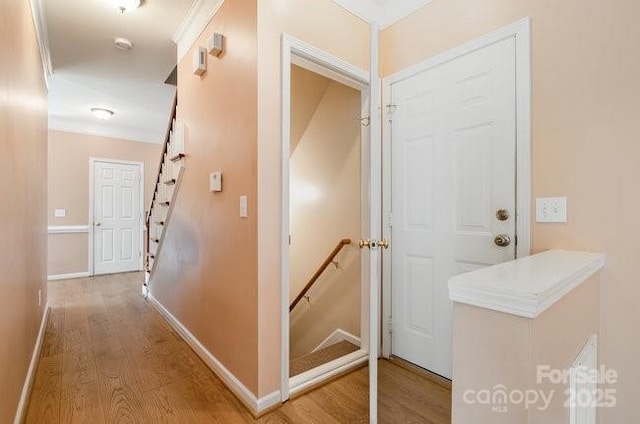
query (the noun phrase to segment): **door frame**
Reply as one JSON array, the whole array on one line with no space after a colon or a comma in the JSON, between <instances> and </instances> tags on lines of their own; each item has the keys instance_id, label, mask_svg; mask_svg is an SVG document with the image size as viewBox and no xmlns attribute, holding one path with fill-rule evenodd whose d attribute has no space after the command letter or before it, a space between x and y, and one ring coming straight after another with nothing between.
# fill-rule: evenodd
<instances>
[{"instance_id":1,"label":"door frame","mask_svg":"<svg viewBox=\"0 0 640 424\"><path fill-rule=\"evenodd\" d=\"M467 54L508 38L514 37L516 49L516 231L517 237L516 258L530 255L531 201L531 19L527 17L504 27L474 39L464 44L432 57L388 76L383 79L383 117L390 113L391 87L395 83ZM389 120L383 118L382 144L383 150L383 237L390 240L391 178L391 126ZM392 310L391 293L392 289L391 274L391 250L383 253L382 298L381 318L383 323L382 340L382 357L389 358L391 354L391 335L389 330ZM391 249L393 248L393 240L391 240Z\"/></svg>"},{"instance_id":2,"label":"door frame","mask_svg":"<svg viewBox=\"0 0 640 424\"><path fill-rule=\"evenodd\" d=\"M284 33L281 39L282 48L281 67L281 97L282 101L281 120L281 191L282 195L281 268L281 397L283 402L289 399L290 395L301 392L316 384L368 359L368 331L369 306L368 291L369 283L367 278L368 262L363 255L361 262L362 275L360 336L361 348L357 351L301 375L290 378L289 373L290 350L289 345L290 328L289 313L289 260L290 197L289 188L290 174L289 163L290 159L291 89L291 65L294 64L360 91L361 95L361 116L365 117L369 115L369 73L349 63L288 34ZM365 149L367 137L363 135L361 139L362 177L369 179L369 158ZM370 211L364 206L370 204L368 196L362 196L361 217L367 216L367 221L361 221L366 227ZM361 135L368 131L362 130Z\"/></svg>"},{"instance_id":3,"label":"door frame","mask_svg":"<svg viewBox=\"0 0 640 424\"><path fill-rule=\"evenodd\" d=\"M116 159L108 159L104 158L90 157L89 160L89 212L88 223L89 231L88 250L89 276L95 276L94 239L95 234L94 217L94 172L96 163L107 163L129 165L134 165L139 167L140 177L138 181L140 197L140 248L144 255L144 231L145 231L143 219L145 207L144 202L144 176L144 162L138 161L132 161ZM139 260L139 270L143 270L143 257L141 256Z\"/></svg>"}]
</instances>

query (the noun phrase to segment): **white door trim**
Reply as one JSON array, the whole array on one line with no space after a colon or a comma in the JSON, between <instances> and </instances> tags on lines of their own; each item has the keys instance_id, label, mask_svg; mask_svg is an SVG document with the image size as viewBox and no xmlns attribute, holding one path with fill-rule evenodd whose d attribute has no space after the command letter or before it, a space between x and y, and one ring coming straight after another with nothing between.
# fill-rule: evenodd
<instances>
[{"instance_id":1,"label":"white door trim","mask_svg":"<svg viewBox=\"0 0 640 424\"><path fill-rule=\"evenodd\" d=\"M90 157L89 160L89 216L88 220L89 234L88 260L89 262L89 275L93 276L95 274L94 265L94 176L94 168L96 163L109 163L116 164L135 165L139 167L140 173L139 185L141 214L140 219L140 249L144 253L144 212L145 208L144 201L144 162L113 159L109 159ZM143 258L140 256L139 265L141 271L143 267Z\"/></svg>"},{"instance_id":2,"label":"white door trim","mask_svg":"<svg viewBox=\"0 0 640 424\"><path fill-rule=\"evenodd\" d=\"M371 133L370 131L369 161L370 159L369 193L371 208L370 236L372 240L382 240L382 228L380 228L382 211L382 179L381 115L380 111L381 101L381 82L379 76L379 24L374 20L370 25L370 107L369 111ZM382 248L370 249L370 256L369 319L369 420L369 424L376 424L378 420L378 361L380 349L380 318L381 274L381 264Z\"/></svg>"},{"instance_id":3,"label":"white door trim","mask_svg":"<svg viewBox=\"0 0 640 424\"><path fill-rule=\"evenodd\" d=\"M386 77L383 80L383 170L383 238L390 239L391 175L391 126L386 116L394 109L386 107L390 102L392 84L469 53L510 37L515 37L516 53L516 194L516 227L517 235L516 258L530 255L531 239L530 235L531 169L531 19L527 17L487 34ZM389 251L383 257L383 289L382 310L383 322L382 341L382 355L388 358L391 353L391 338L386 326L389 321L391 308L391 256Z\"/></svg>"},{"instance_id":4,"label":"white door trim","mask_svg":"<svg viewBox=\"0 0 640 424\"><path fill-rule=\"evenodd\" d=\"M295 64L361 91L364 99L369 89L369 77L367 72L347 62L296 38L288 34L283 34L281 40L282 45L281 70L281 94L282 104L281 117L282 151L281 162L282 170L281 191L282 195L281 250L281 398L283 402L289 399L292 389L289 373L289 237L287 229L290 228L289 205L290 200L289 189L290 129L291 119L290 115L291 99L291 64ZM323 368L314 373L309 372L309 378L318 379L318 371L324 378L332 372ZM363 322L368 322L368 312L362 309L361 327L368 330L368 326L362 326ZM359 361L361 356L357 355L353 356L353 362ZM366 346L365 334L361 334L362 342ZM306 384L301 381L300 386Z\"/></svg>"}]
</instances>

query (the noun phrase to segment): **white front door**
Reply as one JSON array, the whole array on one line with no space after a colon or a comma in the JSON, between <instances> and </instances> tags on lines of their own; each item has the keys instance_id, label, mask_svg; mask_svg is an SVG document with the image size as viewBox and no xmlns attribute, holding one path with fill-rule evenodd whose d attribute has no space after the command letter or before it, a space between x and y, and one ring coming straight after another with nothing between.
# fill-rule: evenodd
<instances>
[{"instance_id":1,"label":"white front door","mask_svg":"<svg viewBox=\"0 0 640 424\"><path fill-rule=\"evenodd\" d=\"M391 353L440 375L451 378L452 336L452 304L448 296L447 281L451 276L515 258L516 197L516 85L515 38L508 38L395 82L391 86L391 102L394 106L391 127L391 220L392 247L391 260L392 332ZM508 245L499 247L495 238L503 234ZM498 218L500 209L505 212Z\"/></svg>"},{"instance_id":2,"label":"white front door","mask_svg":"<svg viewBox=\"0 0 640 424\"><path fill-rule=\"evenodd\" d=\"M93 186L94 274L106 274L141 270L142 263L142 239L141 235L142 221L141 179L142 173L141 165L103 161L94 161L93 166Z\"/></svg>"}]
</instances>

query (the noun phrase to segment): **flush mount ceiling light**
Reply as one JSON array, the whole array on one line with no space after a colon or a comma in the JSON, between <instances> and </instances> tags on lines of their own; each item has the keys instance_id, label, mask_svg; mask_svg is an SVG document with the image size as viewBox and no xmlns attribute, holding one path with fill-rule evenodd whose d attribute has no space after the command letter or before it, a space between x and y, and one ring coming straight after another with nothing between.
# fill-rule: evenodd
<instances>
[{"instance_id":1,"label":"flush mount ceiling light","mask_svg":"<svg viewBox=\"0 0 640 424\"><path fill-rule=\"evenodd\" d=\"M111 110L104 108L94 107L90 109L92 113L97 119L104 120L110 119L114 114L115 113Z\"/></svg>"},{"instance_id":2,"label":"flush mount ceiling light","mask_svg":"<svg viewBox=\"0 0 640 424\"><path fill-rule=\"evenodd\" d=\"M139 7L141 2L139 1L141 0L111 0L113 4L117 7L120 12L124 14L124 13L129 12Z\"/></svg>"},{"instance_id":3,"label":"flush mount ceiling light","mask_svg":"<svg viewBox=\"0 0 640 424\"><path fill-rule=\"evenodd\" d=\"M115 38L114 42L116 47L121 50L127 51L132 49L133 45L131 41L125 38L119 37Z\"/></svg>"}]
</instances>

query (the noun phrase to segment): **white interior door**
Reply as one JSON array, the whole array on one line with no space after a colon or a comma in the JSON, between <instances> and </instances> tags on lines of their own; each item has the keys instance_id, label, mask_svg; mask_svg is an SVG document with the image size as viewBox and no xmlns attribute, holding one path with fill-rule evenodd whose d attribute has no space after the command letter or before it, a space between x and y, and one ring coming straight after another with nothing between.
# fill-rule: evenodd
<instances>
[{"instance_id":1,"label":"white interior door","mask_svg":"<svg viewBox=\"0 0 640 424\"><path fill-rule=\"evenodd\" d=\"M140 164L129 164L104 161L94 161L93 166L93 186L94 274L106 274L141 270L142 261L142 237L141 190L142 170Z\"/></svg>"},{"instance_id":2,"label":"white interior door","mask_svg":"<svg viewBox=\"0 0 640 424\"><path fill-rule=\"evenodd\" d=\"M451 276L515 258L516 200L516 75L515 38L508 38L392 83L391 88L391 103L395 106L391 126L391 235L392 354L451 379L452 335L452 304L448 296L447 281ZM495 237L504 234L504 246L497 246ZM499 218L498 210L506 211Z\"/></svg>"}]
</instances>

